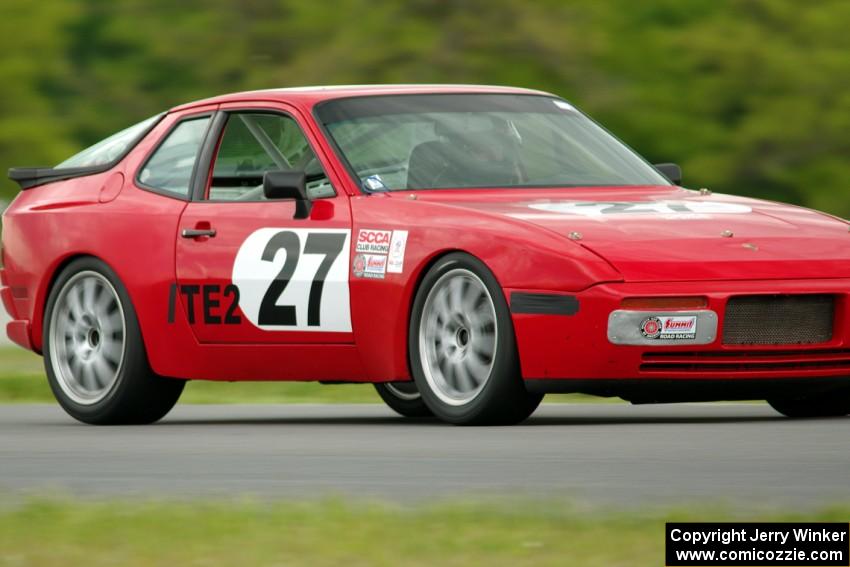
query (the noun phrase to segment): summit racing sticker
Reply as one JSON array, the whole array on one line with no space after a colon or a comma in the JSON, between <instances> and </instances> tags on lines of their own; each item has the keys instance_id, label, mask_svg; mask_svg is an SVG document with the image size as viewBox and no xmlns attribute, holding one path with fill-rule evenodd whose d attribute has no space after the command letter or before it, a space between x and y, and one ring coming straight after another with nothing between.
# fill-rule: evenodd
<instances>
[{"instance_id":1,"label":"summit racing sticker","mask_svg":"<svg viewBox=\"0 0 850 567\"><path fill-rule=\"evenodd\" d=\"M378 279L384 279L387 266L387 256L383 255L369 254L357 254L354 259L352 265L352 271L356 277L360 277Z\"/></svg>"},{"instance_id":2,"label":"summit racing sticker","mask_svg":"<svg viewBox=\"0 0 850 567\"><path fill-rule=\"evenodd\" d=\"M651 316L642 320L640 324L640 331L644 338L655 340L692 340L696 338L697 322L697 316Z\"/></svg>"},{"instance_id":3,"label":"summit racing sticker","mask_svg":"<svg viewBox=\"0 0 850 567\"><path fill-rule=\"evenodd\" d=\"M632 202L598 202L564 201L536 203L529 204L528 207L535 210L550 213L591 217L601 217L615 215L652 215L664 218L692 217L696 215L735 214L746 214L752 212L752 208L743 204L714 201L701 201L671 200L669 201Z\"/></svg>"},{"instance_id":4,"label":"summit racing sticker","mask_svg":"<svg viewBox=\"0 0 850 567\"><path fill-rule=\"evenodd\" d=\"M356 255L352 263L352 273L357 277L383 279L386 273L402 273L403 269L408 231L404 230L393 230L361 229L357 236L355 249Z\"/></svg>"}]
</instances>

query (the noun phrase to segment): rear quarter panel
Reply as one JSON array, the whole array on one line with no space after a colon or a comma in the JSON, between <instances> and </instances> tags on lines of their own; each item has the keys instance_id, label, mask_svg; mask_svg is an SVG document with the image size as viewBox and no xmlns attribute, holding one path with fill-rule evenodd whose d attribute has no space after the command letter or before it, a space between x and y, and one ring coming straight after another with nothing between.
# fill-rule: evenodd
<instances>
[{"instance_id":1,"label":"rear quarter panel","mask_svg":"<svg viewBox=\"0 0 850 567\"><path fill-rule=\"evenodd\" d=\"M13 301L14 317L31 321L30 337L33 349L41 353L44 310L51 284L64 266L75 257L89 255L101 259L115 271L127 288L143 329L155 328L156 306L163 301L157 295L166 296L169 283L174 278L174 242L179 216L186 202L141 191L132 186L134 171L174 119L172 115L165 119L114 168L102 174L63 181L27 190L19 194L4 214L3 238L7 286L23 289ZM150 350L153 333L145 333L145 341Z\"/></svg>"}]
</instances>

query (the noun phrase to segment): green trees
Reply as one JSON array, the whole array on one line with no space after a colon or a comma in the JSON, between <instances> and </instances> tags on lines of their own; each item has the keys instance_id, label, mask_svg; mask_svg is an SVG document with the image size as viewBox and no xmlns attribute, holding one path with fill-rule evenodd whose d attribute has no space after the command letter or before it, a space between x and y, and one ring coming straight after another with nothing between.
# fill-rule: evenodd
<instances>
[{"instance_id":1,"label":"green trees","mask_svg":"<svg viewBox=\"0 0 850 567\"><path fill-rule=\"evenodd\" d=\"M798 3L771 0L736 2L689 2L669 2L668 22L648 9L623 32L619 57L615 48L604 56L607 71L622 82L622 93L617 99L596 105L590 92L585 106L652 160L676 160L684 166L686 184L705 185L719 191L757 196L805 204L850 217L850 138L848 132L850 117L850 40L844 25L850 18L850 4L843 2ZM618 13L630 19L626 2Z\"/></svg>"},{"instance_id":2,"label":"green trees","mask_svg":"<svg viewBox=\"0 0 850 567\"><path fill-rule=\"evenodd\" d=\"M850 33L850 3L839 0L802 3L791 0L674 0L585 2L496 0L435 1L341 0L333 3L253 0L168 1L164 0L41 0L5 0L0 30L0 166L52 164L104 136L160 110L185 101L235 90L315 84L391 82L452 82L509 84L539 88L561 94L594 116L651 160L681 162L687 186L710 186L713 190L793 201L850 217ZM17 187L3 179L0 196L10 197Z\"/></svg>"}]
</instances>

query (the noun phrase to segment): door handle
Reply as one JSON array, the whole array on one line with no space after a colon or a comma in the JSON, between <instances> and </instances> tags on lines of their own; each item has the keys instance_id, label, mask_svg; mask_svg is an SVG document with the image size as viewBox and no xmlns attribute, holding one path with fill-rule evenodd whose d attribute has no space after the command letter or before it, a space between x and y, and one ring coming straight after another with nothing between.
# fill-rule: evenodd
<instances>
[{"instance_id":1,"label":"door handle","mask_svg":"<svg viewBox=\"0 0 850 567\"><path fill-rule=\"evenodd\" d=\"M211 228L207 229L183 229L180 235L184 238L214 237L216 236L216 230Z\"/></svg>"}]
</instances>

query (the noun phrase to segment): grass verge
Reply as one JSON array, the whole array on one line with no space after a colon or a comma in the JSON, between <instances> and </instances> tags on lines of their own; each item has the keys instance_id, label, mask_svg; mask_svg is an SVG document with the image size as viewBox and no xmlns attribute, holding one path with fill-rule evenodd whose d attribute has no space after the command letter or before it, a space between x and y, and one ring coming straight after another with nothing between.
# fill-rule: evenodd
<instances>
[{"instance_id":1,"label":"grass verge","mask_svg":"<svg viewBox=\"0 0 850 567\"><path fill-rule=\"evenodd\" d=\"M334 500L260 503L247 501L225 502L97 502L48 499L30 501L0 508L0 565L172 566L187 565L387 566L545 566L549 565L616 566L663 566L664 521L846 521L850 514L850 506L813 512L754 514L705 511L703 507L686 511L652 512L590 512L557 503L445 504L405 507Z\"/></svg>"},{"instance_id":2,"label":"grass verge","mask_svg":"<svg viewBox=\"0 0 850 567\"><path fill-rule=\"evenodd\" d=\"M190 381L181 397L181 403L211 404L216 403L377 403L382 402L370 384L323 385L310 382L224 382ZM40 356L20 348L6 347L0 349L0 403L38 403L55 401L44 373L43 360Z\"/></svg>"},{"instance_id":3,"label":"grass verge","mask_svg":"<svg viewBox=\"0 0 850 567\"><path fill-rule=\"evenodd\" d=\"M179 403L202 404L239 403L382 403L371 384L356 384L324 385L313 382L232 382L191 381L187 385ZM0 347L0 403L42 403L55 401L45 378L42 357L29 351L14 347ZM547 395L547 401L575 402L592 401L608 401L608 399L577 395Z\"/></svg>"}]
</instances>

